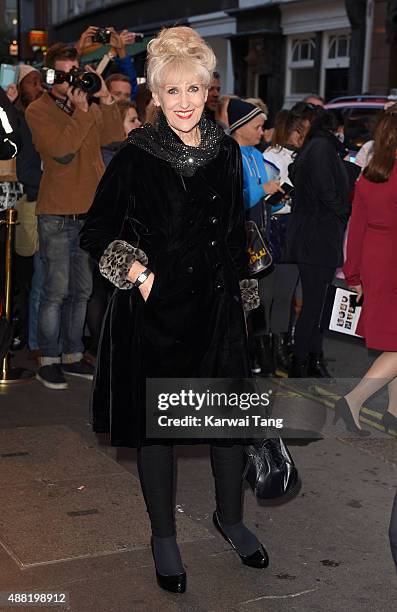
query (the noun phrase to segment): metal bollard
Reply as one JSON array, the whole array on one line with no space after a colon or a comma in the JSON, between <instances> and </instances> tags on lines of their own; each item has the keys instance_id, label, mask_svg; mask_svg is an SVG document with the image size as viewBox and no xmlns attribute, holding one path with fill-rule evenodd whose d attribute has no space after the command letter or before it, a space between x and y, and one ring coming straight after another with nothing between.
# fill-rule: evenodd
<instances>
[{"instance_id":1,"label":"metal bollard","mask_svg":"<svg viewBox=\"0 0 397 612\"><path fill-rule=\"evenodd\" d=\"M11 322L12 316L12 280L13 258L15 235L15 226L17 223L17 211L13 208L9 208L5 210L6 216L4 220L0 220L0 224L6 224L5 259L5 316L8 322ZM0 374L0 385L5 385L23 382L27 382L33 379L34 375L33 371L18 367L10 368L10 356L8 353L4 358L2 362Z\"/></svg>"}]
</instances>

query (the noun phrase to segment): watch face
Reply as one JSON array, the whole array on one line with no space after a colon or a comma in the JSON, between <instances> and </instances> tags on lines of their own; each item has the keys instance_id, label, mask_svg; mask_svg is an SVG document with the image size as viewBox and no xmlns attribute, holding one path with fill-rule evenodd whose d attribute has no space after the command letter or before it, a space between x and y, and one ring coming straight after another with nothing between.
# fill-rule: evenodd
<instances>
[{"instance_id":1,"label":"watch face","mask_svg":"<svg viewBox=\"0 0 397 612\"><path fill-rule=\"evenodd\" d=\"M143 283L146 279L148 277L148 273L146 272L142 272L137 278L136 282L135 284L139 285Z\"/></svg>"}]
</instances>

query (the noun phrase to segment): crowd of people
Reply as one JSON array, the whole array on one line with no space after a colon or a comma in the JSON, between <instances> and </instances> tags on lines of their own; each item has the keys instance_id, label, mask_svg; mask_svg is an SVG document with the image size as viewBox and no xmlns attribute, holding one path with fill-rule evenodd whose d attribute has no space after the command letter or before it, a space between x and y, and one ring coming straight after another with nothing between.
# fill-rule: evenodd
<instances>
[{"instance_id":1,"label":"crowd of people","mask_svg":"<svg viewBox=\"0 0 397 612\"><path fill-rule=\"evenodd\" d=\"M16 204L20 217L17 239L16 271L17 277L15 348L28 344L30 355L40 366L37 379L50 388L67 388L66 372L92 379L102 323L112 288L78 246L78 235L104 169L123 146L129 134L144 123L156 124L158 113L149 87L138 84L133 58L126 54L126 45L134 41L134 35L125 30L119 33L109 28L112 61L106 68L100 91L91 95L61 79L48 86L37 68L24 64L20 65L18 84L9 86L6 93L16 111L23 145L16 159L16 178L23 187L23 195ZM351 171L343 141L343 117L337 112L324 110L325 99L312 93L292 108L279 110L271 121L266 103L258 98L242 99L232 94L223 94L220 74L214 70L205 106L206 116L218 125L239 144L243 163L243 196L247 219L254 219L263 233L274 263L258 278L261 307L247 318L252 373L263 376L329 377L323 353L320 317L326 289L343 263L343 243L357 176ZM90 51L96 28L90 25L75 45L55 44L46 55L45 70L52 69L61 74L79 70L86 51ZM357 155L357 163L364 167L369 160L370 140ZM268 197L279 193L276 204L267 205ZM284 193L286 184L292 189Z\"/></svg>"},{"instance_id":2,"label":"crowd of people","mask_svg":"<svg viewBox=\"0 0 397 612\"><path fill-rule=\"evenodd\" d=\"M16 179L24 190L16 205L20 216L16 244L15 348L28 345L31 358L40 365L37 377L45 386L55 389L67 388L65 373L92 379L103 319L113 288L79 246L79 234L105 168L124 145L129 134L144 123L156 125L159 115L152 93L146 84L138 85L133 59L126 54L126 45L134 41L134 35L125 30L119 33L109 27L112 62L105 68L105 79L99 72L100 88L92 96L64 77L80 70L85 53L91 50L96 28L90 25L75 45L54 44L46 54L44 71L52 70L62 76L49 85L42 71L26 64L19 65L18 85L10 85L5 93L16 111L22 147L16 158ZM263 376L330 377L322 350L323 336L319 322L327 287L343 264L343 245L358 173L352 170L344 144L344 120L339 112L324 110L325 99L312 93L289 109L281 109L271 120L266 102L257 98L240 98L233 94L223 94L220 73L213 71L205 107L206 116L238 143L242 158L243 197L246 217L255 221L272 256L272 265L258 277L260 308L247 315L251 372ZM368 141L356 156L362 171L370 161L374 141ZM94 72L88 65L84 70Z\"/></svg>"},{"instance_id":3,"label":"crowd of people","mask_svg":"<svg viewBox=\"0 0 397 612\"><path fill-rule=\"evenodd\" d=\"M337 402L336 417L344 419L347 429L365 437L359 421L361 404L383 384L388 384L390 401L383 423L389 428L397 424L397 366L393 318L397 297L394 275L395 253L393 242L397 225L395 198L397 135L397 105L381 114L372 143L358 156L361 166L350 163L344 143L343 116L324 108L324 99L312 94L289 109L279 110L272 122L265 101L223 93L212 50L191 28L165 29L148 47L147 86L138 85L132 59L124 51L131 34L109 29L114 56L104 75L88 65L83 69L96 77L96 91L88 93L69 75L77 75L96 28L89 27L75 46L55 44L46 53L44 73L24 63L19 68L18 84L1 93L15 113L15 140L3 138L3 145L16 160L16 179L23 187L23 195L16 203L20 218L16 244L16 305L19 321L16 341L27 343L32 359L38 360L37 380L50 389L66 389L68 375L92 380L96 371L94 390L94 429L111 432L112 444L138 447L138 468L153 530L152 547L159 584L178 593L185 589L186 578L176 541L172 500L173 480L172 446L146 443L144 432L143 384L147 377L237 377L286 375L296 378L330 376L324 356L320 317L325 296L338 268L344 267L347 285L365 300L359 328L369 347L383 351L359 386ZM262 569L268 563L266 550L242 521L241 498L242 446L238 444L212 444L211 453L216 489L215 526L237 551L243 563ZM256 279L248 278L245 221L254 221L273 261ZM353 202L345 259L343 249Z\"/></svg>"},{"instance_id":4,"label":"crowd of people","mask_svg":"<svg viewBox=\"0 0 397 612\"><path fill-rule=\"evenodd\" d=\"M133 59L126 54L125 46L134 41L134 35L125 30L119 33L109 27L113 61L106 68L101 91L89 97L80 87L72 87L66 79L47 85L40 70L26 64L19 65L18 84L9 86L6 93L17 113L23 145L16 161L16 179L23 187L23 195L16 204L20 222L17 233L15 319L14 349L28 345L30 357L41 366L36 376L45 386L55 389L67 389L65 373L92 379L102 323L112 290L111 286L78 247L78 235L103 171L120 148L131 131L145 123L157 123L157 111L150 90L144 85L138 85ZM207 116L219 125L239 143L243 160L243 191L247 217L256 217L266 195L282 192L281 184L290 182L288 170L324 100L313 94L289 111L279 111L271 128L266 102L253 98L243 100L234 95L222 95L220 74L214 70L205 107ZM305 373L300 365L305 356L300 352L295 365L291 350L297 309L302 301L297 263L285 260L284 245L291 209L289 197L279 205L267 210L267 236L270 241L274 265L258 282L262 309L248 320L252 372L266 376L274 374L278 368L295 376ZM79 69L85 53L92 49L92 39L97 29L90 25L75 45L55 44L47 52L44 69L66 74ZM311 352L308 375L327 375L319 346ZM306 304L307 319L311 315Z\"/></svg>"}]
</instances>

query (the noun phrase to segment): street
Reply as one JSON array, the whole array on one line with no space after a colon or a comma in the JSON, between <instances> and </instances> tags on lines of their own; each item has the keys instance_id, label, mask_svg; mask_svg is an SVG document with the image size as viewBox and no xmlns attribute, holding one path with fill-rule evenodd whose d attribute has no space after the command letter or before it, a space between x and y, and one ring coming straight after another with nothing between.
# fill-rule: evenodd
<instances>
[{"instance_id":1,"label":"street","mask_svg":"<svg viewBox=\"0 0 397 612\"><path fill-rule=\"evenodd\" d=\"M197 611L299 611L338 612L343 610L381 612L394 609L397 594L395 570L390 552L387 532L396 485L396 438L382 434L367 440L347 440L342 428L335 435L304 445L293 440L289 446L302 477L302 487L297 497L284 505L259 507L249 489L245 496L245 520L256 532L269 551L270 567L263 571L247 568L214 529L211 518L214 507L214 489L206 446L179 447L177 505L178 538L188 577L187 593L178 596L162 592L156 583L150 548L150 529L136 471L135 451L107 447L103 438L92 434L88 421L89 382L71 378L68 391L48 390L35 381L0 390L2 513L0 527L1 592L67 593L68 604L42 605L41 610L70 610L74 612ZM336 335L326 340L326 353L333 376L359 377L369 365L367 351L359 341L339 339ZM371 421L376 424L383 399L377 398L370 407ZM22 353L17 355L18 364L27 364ZM13 609L2 603L1 610ZM327 408L329 420L334 414Z\"/></svg>"}]
</instances>

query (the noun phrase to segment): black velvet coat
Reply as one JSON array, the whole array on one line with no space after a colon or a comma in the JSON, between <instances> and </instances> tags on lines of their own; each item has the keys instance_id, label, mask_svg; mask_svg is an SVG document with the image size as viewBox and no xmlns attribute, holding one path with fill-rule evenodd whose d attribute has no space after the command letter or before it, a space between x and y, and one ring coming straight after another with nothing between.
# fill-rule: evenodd
<instances>
[{"instance_id":1,"label":"black velvet coat","mask_svg":"<svg viewBox=\"0 0 397 612\"><path fill-rule=\"evenodd\" d=\"M242 167L239 147L229 136L222 139L218 156L191 177L182 177L169 164L131 143L127 144L112 160L99 186L81 236L81 246L98 261L109 243L119 238L143 250L149 258L148 267L155 273L154 283L147 301L142 298L139 289L115 290L108 308L103 327L92 397L92 415L94 432L110 432L112 445L136 447L145 443L145 377L228 377L248 378L249 370L244 317L239 288L239 279L246 278L246 240L242 191Z\"/></svg>"}]
</instances>

